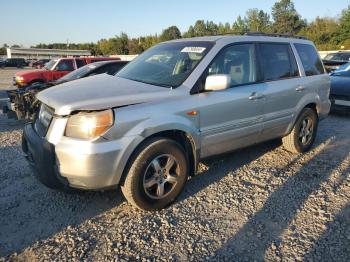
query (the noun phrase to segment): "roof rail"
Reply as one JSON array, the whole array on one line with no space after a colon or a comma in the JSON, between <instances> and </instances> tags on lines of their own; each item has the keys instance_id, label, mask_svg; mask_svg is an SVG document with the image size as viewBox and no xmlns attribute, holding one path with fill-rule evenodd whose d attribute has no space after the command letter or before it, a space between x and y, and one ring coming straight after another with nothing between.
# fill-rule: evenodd
<instances>
[{"instance_id":1,"label":"roof rail","mask_svg":"<svg viewBox=\"0 0 350 262\"><path fill-rule=\"evenodd\" d=\"M238 35L255 36L259 36L276 37L292 38L299 39L308 40L308 38L304 36L298 36L290 34L284 34L272 33L254 32L246 32L242 31L244 32L232 32L221 34L219 35Z\"/></svg>"},{"instance_id":2,"label":"roof rail","mask_svg":"<svg viewBox=\"0 0 350 262\"><path fill-rule=\"evenodd\" d=\"M255 32L246 32L245 35L252 36L262 36L277 37L294 38L298 39L302 39L307 40L308 38L304 36L298 36L290 34L285 34L271 33Z\"/></svg>"}]
</instances>

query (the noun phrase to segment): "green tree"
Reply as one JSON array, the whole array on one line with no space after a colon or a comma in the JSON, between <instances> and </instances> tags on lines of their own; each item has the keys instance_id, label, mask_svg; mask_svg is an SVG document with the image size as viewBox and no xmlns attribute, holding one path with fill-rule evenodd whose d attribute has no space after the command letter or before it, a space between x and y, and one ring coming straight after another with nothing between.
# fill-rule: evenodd
<instances>
[{"instance_id":1,"label":"green tree","mask_svg":"<svg viewBox=\"0 0 350 262\"><path fill-rule=\"evenodd\" d=\"M306 21L302 19L295 9L294 4L291 0L280 0L273 5L272 12L272 16L274 21L272 26L272 30L274 33L289 34L297 34L300 30L306 26Z\"/></svg>"},{"instance_id":2,"label":"green tree","mask_svg":"<svg viewBox=\"0 0 350 262\"><path fill-rule=\"evenodd\" d=\"M218 25L216 24L212 21L207 21L206 24L206 35L217 35L218 33Z\"/></svg>"},{"instance_id":3,"label":"green tree","mask_svg":"<svg viewBox=\"0 0 350 262\"><path fill-rule=\"evenodd\" d=\"M7 50L8 46L7 44L3 44L3 45L0 49L0 55L6 55L7 54Z\"/></svg>"},{"instance_id":4,"label":"green tree","mask_svg":"<svg viewBox=\"0 0 350 262\"><path fill-rule=\"evenodd\" d=\"M159 38L161 42L165 41L174 40L172 39L177 39L181 38L181 33L177 26L171 26L166 29L163 30L162 33Z\"/></svg>"},{"instance_id":5,"label":"green tree","mask_svg":"<svg viewBox=\"0 0 350 262\"><path fill-rule=\"evenodd\" d=\"M191 25L188 30L188 31L183 34L183 37L186 38L190 38L196 36L195 33L194 27Z\"/></svg>"},{"instance_id":6,"label":"green tree","mask_svg":"<svg viewBox=\"0 0 350 262\"><path fill-rule=\"evenodd\" d=\"M349 43L350 35L350 5L347 7L348 8L343 10L341 15L340 22L339 34L337 38L337 41L342 45L344 45L345 40L348 44ZM349 47L347 43L347 48Z\"/></svg>"},{"instance_id":7,"label":"green tree","mask_svg":"<svg viewBox=\"0 0 350 262\"><path fill-rule=\"evenodd\" d=\"M140 37L139 39L140 45L142 49L142 50L146 50L156 44L159 43L159 37L156 35L148 35L150 36Z\"/></svg>"},{"instance_id":8,"label":"green tree","mask_svg":"<svg viewBox=\"0 0 350 262\"><path fill-rule=\"evenodd\" d=\"M194 26L190 26L187 32L184 33L184 37L195 37L213 35L217 35L219 31L219 26L212 21L197 20Z\"/></svg>"},{"instance_id":9,"label":"green tree","mask_svg":"<svg viewBox=\"0 0 350 262\"><path fill-rule=\"evenodd\" d=\"M134 38L129 40L128 45L129 54L133 55L135 54L139 54L143 52L144 51L141 45L140 39L139 39Z\"/></svg>"},{"instance_id":10,"label":"green tree","mask_svg":"<svg viewBox=\"0 0 350 262\"><path fill-rule=\"evenodd\" d=\"M197 20L193 28L194 32L194 36L203 36L207 35L206 25L204 21L205 20Z\"/></svg>"},{"instance_id":11,"label":"green tree","mask_svg":"<svg viewBox=\"0 0 350 262\"><path fill-rule=\"evenodd\" d=\"M231 32L231 27L229 23L228 22L224 24L220 23L218 25L218 34L226 34Z\"/></svg>"},{"instance_id":12,"label":"green tree","mask_svg":"<svg viewBox=\"0 0 350 262\"><path fill-rule=\"evenodd\" d=\"M246 13L245 22L249 31L254 32L266 32L269 30L270 24L270 16L262 10L260 10L255 8L253 9L249 9Z\"/></svg>"},{"instance_id":13,"label":"green tree","mask_svg":"<svg viewBox=\"0 0 350 262\"><path fill-rule=\"evenodd\" d=\"M238 16L236 20L233 24L232 29L233 32L246 32L248 31L248 27L245 20L240 16Z\"/></svg>"},{"instance_id":14,"label":"green tree","mask_svg":"<svg viewBox=\"0 0 350 262\"><path fill-rule=\"evenodd\" d=\"M128 37L126 33L122 33L118 36L113 37L115 38L106 39L102 39L98 42L98 46L101 51L102 55L127 55L129 52L128 45L129 41Z\"/></svg>"},{"instance_id":15,"label":"green tree","mask_svg":"<svg viewBox=\"0 0 350 262\"><path fill-rule=\"evenodd\" d=\"M306 27L302 29L299 33L299 35L302 35L313 41L317 47L321 50L328 50L337 49L337 43L336 38L338 34L339 28L339 24L337 20L332 18L322 18L318 17Z\"/></svg>"}]
</instances>

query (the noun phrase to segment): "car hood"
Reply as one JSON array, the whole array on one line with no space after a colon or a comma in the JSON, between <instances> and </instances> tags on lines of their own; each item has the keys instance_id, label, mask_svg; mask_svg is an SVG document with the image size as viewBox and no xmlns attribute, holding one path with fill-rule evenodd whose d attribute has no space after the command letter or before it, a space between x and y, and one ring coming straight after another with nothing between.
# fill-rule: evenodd
<instances>
[{"instance_id":1,"label":"car hood","mask_svg":"<svg viewBox=\"0 0 350 262\"><path fill-rule=\"evenodd\" d=\"M331 76L331 87L330 94L333 95L343 95L350 96L350 77L336 76Z\"/></svg>"},{"instance_id":2,"label":"car hood","mask_svg":"<svg viewBox=\"0 0 350 262\"><path fill-rule=\"evenodd\" d=\"M93 76L72 81L52 87L38 93L37 98L42 102L55 110L55 114L60 115L69 115L71 112L79 110L102 110L104 109L152 101L169 97L181 93L170 88L161 87L143 83L105 74Z\"/></svg>"},{"instance_id":3,"label":"car hood","mask_svg":"<svg viewBox=\"0 0 350 262\"><path fill-rule=\"evenodd\" d=\"M40 74L45 73L49 70L43 69L39 69L41 70L30 70L20 71L15 74L15 76L21 76L23 77L29 74Z\"/></svg>"}]
</instances>

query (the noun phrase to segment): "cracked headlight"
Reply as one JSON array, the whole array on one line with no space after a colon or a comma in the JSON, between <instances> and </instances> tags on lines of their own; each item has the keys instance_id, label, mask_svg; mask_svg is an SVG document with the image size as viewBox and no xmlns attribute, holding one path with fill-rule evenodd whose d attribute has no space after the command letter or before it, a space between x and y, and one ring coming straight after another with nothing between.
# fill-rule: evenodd
<instances>
[{"instance_id":1,"label":"cracked headlight","mask_svg":"<svg viewBox=\"0 0 350 262\"><path fill-rule=\"evenodd\" d=\"M65 131L65 136L74 138L90 140L90 139L94 139L102 135L112 126L114 122L114 118L113 111L110 109L108 110L92 112L80 112L76 114L69 116L69 117Z\"/></svg>"}]
</instances>

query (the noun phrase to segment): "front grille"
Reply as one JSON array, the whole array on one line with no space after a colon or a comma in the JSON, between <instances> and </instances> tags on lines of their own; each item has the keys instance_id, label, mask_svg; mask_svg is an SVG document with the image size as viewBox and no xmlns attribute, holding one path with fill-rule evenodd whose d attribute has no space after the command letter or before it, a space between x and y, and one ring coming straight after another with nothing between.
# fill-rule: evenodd
<instances>
[{"instance_id":1,"label":"front grille","mask_svg":"<svg viewBox=\"0 0 350 262\"><path fill-rule=\"evenodd\" d=\"M51 108L43 104L41 104L41 105L38 116L36 118L34 126L37 133L42 137L44 137L46 134L49 127L54 114L54 110Z\"/></svg>"}]
</instances>

